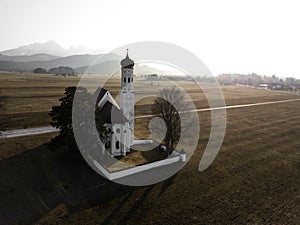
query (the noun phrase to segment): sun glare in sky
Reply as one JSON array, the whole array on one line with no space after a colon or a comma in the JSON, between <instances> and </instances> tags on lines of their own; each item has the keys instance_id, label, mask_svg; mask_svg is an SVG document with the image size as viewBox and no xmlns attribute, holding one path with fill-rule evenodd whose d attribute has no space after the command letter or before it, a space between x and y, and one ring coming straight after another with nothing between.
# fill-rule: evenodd
<instances>
[{"instance_id":1,"label":"sun glare in sky","mask_svg":"<svg viewBox=\"0 0 300 225\"><path fill-rule=\"evenodd\" d=\"M174 65L167 64L162 62L156 62L150 61L152 62L142 62L138 63L140 67L141 66L147 66L152 68L156 68L158 70L165 71L161 73L159 74L172 75L184 76L188 74L180 68L179 68Z\"/></svg>"},{"instance_id":2,"label":"sun glare in sky","mask_svg":"<svg viewBox=\"0 0 300 225\"><path fill-rule=\"evenodd\" d=\"M160 41L169 42L184 47L198 56L210 68L214 75L222 73L256 73L264 75L291 76L300 78L299 56L300 48L299 42L300 38L299 25L300 18L298 1L268 1L250 0L246 1L230 0L223 1L219 0L205 1L140 1L136 0L120 1L114 0L110 1L88 0L84 1L68 0L46 0L42 1L34 0L21 1L17 0L0 0L0 15L1 37L0 50L8 49L36 42L42 42L54 40L65 48L80 44L92 49L113 49L129 43L143 41Z\"/></svg>"}]
</instances>

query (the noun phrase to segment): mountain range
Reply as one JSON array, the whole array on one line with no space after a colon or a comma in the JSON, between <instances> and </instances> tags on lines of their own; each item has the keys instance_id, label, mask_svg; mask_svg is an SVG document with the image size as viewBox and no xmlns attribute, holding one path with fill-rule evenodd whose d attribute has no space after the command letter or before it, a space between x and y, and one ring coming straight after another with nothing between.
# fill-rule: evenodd
<instances>
[{"instance_id":1,"label":"mountain range","mask_svg":"<svg viewBox=\"0 0 300 225\"><path fill-rule=\"evenodd\" d=\"M46 41L48 42L40 43L35 43L18 47L17 48L1 51L0 54L2 54L8 56L30 56L40 54L52 55L57 56L63 57L76 54L87 54L96 52L82 45L75 46L71 46L68 50L62 47L54 41Z\"/></svg>"},{"instance_id":2,"label":"mountain range","mask_svg":"<svg viewBox=\"0 0 300 225\"><path fill-rule=\"evenodd\" d=\"M58 56L45 54L43 53L39 54L29 55L19 55L11 56L0 54L0 61L9 61L22 62L39 61L46 61L56 59L61 57Z\"/></svg>"},{"instance_id":3,"label":"mountain range","mask_svg":"<svg viewBox=\"0 0 300 225\"><path fill-rule=\"evenodd\" d=\"M62 66L66 66L74 68L76 73L84 73L89 66L94 65L89 69L89 73L106 73L111 72L111 68L115 68L120 65L120 61L123 57L112 53L104 54L70 54L73 52L84 52L89 50L82 47L72 47L67 50L63 48L54 41L49 41L44 43L36 43L0 52L0 71L21 72L31 72L37 68L43 68L48 70L51 68ZM151 73L164 73L164 71L147 66L136 66L135 72L140 74Z\"/></svg>"}]
</instances>

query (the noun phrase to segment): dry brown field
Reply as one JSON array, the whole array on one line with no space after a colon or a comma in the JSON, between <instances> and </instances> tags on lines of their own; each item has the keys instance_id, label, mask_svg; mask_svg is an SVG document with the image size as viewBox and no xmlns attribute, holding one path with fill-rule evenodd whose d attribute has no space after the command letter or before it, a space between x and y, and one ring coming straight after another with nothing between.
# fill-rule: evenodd
<instances>
[{"instance_id":1,"label":"dry brown field","mask_svg":"<svg viewBox=\"0 0 300 225\"><path fill-rule=\"evenodd\" d=\"M0 224L162 224L300 224L300 113L300 101L291 102L232 109L227 110L227 127L224 142L216 159L208 169L202 172L198 172L198 165L210 135L210 112L199 112L201 131L197 148L191 159L177 175L166 181L152 186L135 188L115 184L102 178L89 168L79 154L72 154L65 150L52 152L43 145L55 134L49 134L0 140L1 157L0 166L1 179L0 184ZM47 115L52 105L58 104L58 98L62 96L65 87L77 84L79 78L64 78L45 75L46 76L0 74L0 95L5 97L5 110L1 116L1 130L6 129L41 126L47 125L49 119ZM227 87L222 88L227 105L241 104L291 99L299 97L286 94L242 87ZM180 82L181 86L187 90L198 108L208 107L204 94L192 82ZM136 119L136 131L140 137L147 137L148 119ZM147 113L151 104L151 99L148 99L138 105L136 115ZM110 85L113 94L116 94L117 81L112 81ZM146 83L144 88L155 88Z\"/></svg>"},{"instance_id":2,"label":"dry brown field","mask_svg":"<svg viewBox=\"0 0 300 225\"><path fill-rule=\"evenodd\" d=\"M69 86L77 86L81 77L65 77L50 75L24 74L0 73L0 93L5 109L1 112L0 131L33 127L48 126L50 121L48 114L52 107L59 104L59 98L63 96L65 88ZM289 95L262 90L247 88L243 87L223 86L222 89L226 105L244 104L268 101L285 100L283 99L298 98L295 96ZM177 83L187 92L197 108L205 108L209 107L204 93L194 82L181 81ZM147 81L139 80L135 88L136 96L143 95L149 95L155 93L162 88L173 86L167 81ZM153 98L149 97L137 103L135 111L137 116L151 113L151 106ZM120 83L119 78L115 77L107 82L105 86L115 97L119 91ZM91 87L97 87L98 82L95 76L90 76Z\"/></svg>"}]
</instances>

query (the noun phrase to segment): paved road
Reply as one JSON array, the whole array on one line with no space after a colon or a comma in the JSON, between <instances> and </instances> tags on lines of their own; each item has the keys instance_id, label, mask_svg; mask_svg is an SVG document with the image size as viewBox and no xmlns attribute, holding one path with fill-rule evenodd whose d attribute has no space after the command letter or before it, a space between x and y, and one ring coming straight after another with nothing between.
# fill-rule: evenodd
<instances>
[{"instance_id":1,"label":"paved road","mask_svg":"<svg viewBox=\"0 0 300 225\"><path fill-rule=\"evenodd\" d=\"M267 102L255 103L247 104L235 105L220 107L211 108L207 108L192 110L192 112L198 112L211 111L215 110L228 109L241 108L254 106L265 105L275 104L282 103L298 101L300 101L300 99L289 99L289 100L271 101ZM148 118L153 116L155 115L144 115L142 116L138 116L134 118ZM190 110L189 112L191 112Z\"/></svg>"},{"instance_id":2,"label":"paved road","mask_svg":"<svg viewBox=\"0 0 300 225\"><path fill-rule=\"evenodd\" d=\"M14 130L4 131L0 131L0 139L6 138L10 138L17 137L33 135L49 133L54 132L58 132L59 130L50 126L46 126L48 127L31 128L25 129Z\"/></svg>"},{"instance_id":3,"label":"paved road","mask_svg":"<svg viewBox=\"0 0 300 225\"><path fill-rule=\"evenodd\" d=\"M27 136L41 134L56 132L60 131L59 130L50 126L45 127L33 128L15 130L5 131L0 131L0 139L16 137ZM193 110L193 112L200 112L216 110L229 109L240 108L256 106L265 105L277 104L282 103L300 101L300 97L299 99L291 99L287 100L273 101L257 103L248 104L236 105L212 108L208 108ZM155 115L144 115L142 116L138 116L134 118L148 118L153 116Z\"/></svg>"}]
</instances>

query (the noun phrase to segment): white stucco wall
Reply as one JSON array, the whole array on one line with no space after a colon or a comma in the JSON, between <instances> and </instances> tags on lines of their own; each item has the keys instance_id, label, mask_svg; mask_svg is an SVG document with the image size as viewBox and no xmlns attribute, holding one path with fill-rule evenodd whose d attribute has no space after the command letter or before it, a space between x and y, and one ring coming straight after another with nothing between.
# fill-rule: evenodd
<instances>
[{"instance_id":1,"label":"white stucco wall","mask_svg":"<svg viewBox=\"0 0 300 225\"><path fill-rule=\"evenodd\" d=\"M108 170L95 160L92 160L94 164L107 179L112 180L120 178L148 170L162 166L169 165L180 161L184 162L186 157L186 154L182 154L177 152L173 152L172 155L167 158L168 159L161 160L143 165L139 166L135 166L130 168L114 172L109 172Z\"/></svg>"},{"instance_id":2,"label":"white stucco wall","mask_svg":"<svg viewBox=\"0 0 300 225\"><path fill-rule=\"evenodd\" d=\"M130 145L133 145L134 137L134 98L133 77L133 69L129 68L122 68L121 73L121 88L122 88L120 96L120 107L124 115L129 121L129 129L131 130L129 140L130 138ZM127 81L129 80L130 82Z\"/></svg>"}]
</instances>

